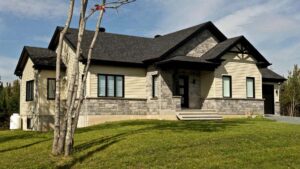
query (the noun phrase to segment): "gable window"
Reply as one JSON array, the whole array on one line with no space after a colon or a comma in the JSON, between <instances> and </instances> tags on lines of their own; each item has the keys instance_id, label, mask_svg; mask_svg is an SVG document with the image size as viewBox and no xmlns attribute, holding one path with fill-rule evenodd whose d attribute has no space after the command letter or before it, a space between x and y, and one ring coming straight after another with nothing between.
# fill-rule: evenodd
<instances>
[{"instance_id":1,"label":"gable window","mask_svg":"<svg viewBox=\"0 0 300 169\"><path fill-rule=\"evenodd\" d=\"M231 76L224 76L222 77L223 85L223 97L227 98L231 98L232 96L232 83Z\"/></svg>"},{"instance_id":2,"label":"gable window","mask_svg":"<svg viewBox=\"0 0 300 169\"><path fill-rule=\"evenodd\" d=\"M27 81L26 84L26 101L33 101L34 97L34 81L33 80L31 81Z\"/></svg>"},{"instance_id":3,"label":"gable window","mask_svg":"<svg viewBox=\"0 0 300 169\"><path fill-rule=\"evenodd\" d=\"M53 100L55 99L56 85L56 80L53 78L48 78L47 81L47 99L49 100Z\"/></svg>"},{"instance_id":4,"label":"gable window","mask_svg":"<svg viewBox=\"0 0 300 169\"><path fill-rule=\"evenodd\" d=\"M152 78L152 96L153 98L157 98L158 94L157 91L158 93L158 75L153 75Z\"/></svg>"},{"instance_id":5,"label":"gable window","mask_svg":"<svg viewBox=\"0 0 300 169\"><path fill-rule=\"evenodd\" d=\"M100 74L102 75L98 75L98 97L124 97L124 76L120 75L106 75Z\"/></svg>"},{"instance_id":6,"label":"gable window","mask_svg":"<svg viewBox=\"0 0 300 169\"><path fill-rule=\"evenodd\" d=\"M247 98L255 98L255 78L251 77L247 77L246 80L246 86Z\"/></svg>"}]
</instances>

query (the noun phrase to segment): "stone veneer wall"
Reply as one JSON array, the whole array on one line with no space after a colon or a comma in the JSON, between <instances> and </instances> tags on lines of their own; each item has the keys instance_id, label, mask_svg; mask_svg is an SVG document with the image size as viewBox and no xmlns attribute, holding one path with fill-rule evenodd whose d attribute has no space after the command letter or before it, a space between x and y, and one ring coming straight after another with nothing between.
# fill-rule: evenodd
<instances>
[{"instance_id":1,"label":"stone veneer wall","mask_svg":"<svg viewBox=\"0 0 300 169\"><path fill-rule=\"evenodd\" d=\"M136 99L116 98L87 98L84 102L82 106L81 116L82 115L146 115L148 112L147 104L146 103L146 99Z\"/></svg>"},{"instance_id":2,"label":"stone veneer wall","mask_svg":"<svg viewBox=\"0 0 300 169\"><path fill-rule=\"evenodd\" d=\"M202 109L216 110L219 114L230 115L241 115L250 114L263 115L264 113L264 100L262 99L231 99L217 98L213 98L211 99L206 99L202 100Z\"/></svg>"},{"instance_id":3,"label":"stone veneer wall","mask_svg":"<svg viewBox=\"0 0 300 169\"><path fill-rule=\"evenodd\" d=\"M178 107L178 103L180 107L180 97L173 97L173 70L164 70L158 69L153 66L149 66L147 71L146 80L146 88L147 98L148 114L151 115L174 115L175 117L175 113ZM157 98L153 98L152 95L152 76L154 75L158 75L158 85Z\"/></svg>"},{"instance_id":4,"label":"stone veneer wall","mask_svg":"<svg viewBox=\"0 0 300 169\"><path fill-rule=\"evenodd\" d=\"M198 33L194 38L190 39L187 43L180 47L169 56L176 56L180 55L194 57L200 57L213 47L218 44L218 40L217 39L210 31L206 30L203 31Z\"/></svg>"},{"instance_id":5,"label":"stone veneer wall","mask_svg":"<svg viewBox=\"0 0 300 169\"><path fill-rule=\"evenodd\" d=\"M275 110L274 111L275 115L280 115L281 111L280 102L275 102Z\"/></svg>"}]
</instances>

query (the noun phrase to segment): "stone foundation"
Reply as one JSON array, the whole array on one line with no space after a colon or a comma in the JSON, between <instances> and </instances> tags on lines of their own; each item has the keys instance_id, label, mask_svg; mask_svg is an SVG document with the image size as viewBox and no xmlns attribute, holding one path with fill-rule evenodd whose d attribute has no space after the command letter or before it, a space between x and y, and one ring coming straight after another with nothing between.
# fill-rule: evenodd
<instances>
[{"instance_id":1,"label":"stone foundation","mask_svg":"<svg viewBox=\"0 0 300 169\"><path fill-rule=\"evenodd\" d=\"M146 115L148 112L147 104L146 103L146 99L135 99L115 98L89 98L85 100L81 108L81 114L84 115Z\"/></svg>"},{"instance_id":2,"label":"stone foundation","mask_svg":"<svg viewBox=\"0 0 300 169\"><path fill-rule=\"evenodd\" d=\"M206 99L202 100L202 109L215 110L219 113L221 114L228 115L241 115L250 114L263 115L264 113L264 100L262 99L231 99L217 98L214 98L210 99Z\"/></svg>"}]
</instances>

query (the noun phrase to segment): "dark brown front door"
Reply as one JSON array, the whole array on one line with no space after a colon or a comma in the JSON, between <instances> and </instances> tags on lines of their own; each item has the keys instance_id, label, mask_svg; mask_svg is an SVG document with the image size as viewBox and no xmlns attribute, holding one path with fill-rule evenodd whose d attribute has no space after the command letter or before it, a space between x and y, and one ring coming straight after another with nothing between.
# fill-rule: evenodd
<instances>
[{"instance_id":1,"label":"dark brown front door","mask_svg":"<svg viewBox=\"0 0 300 169\"><path fill-rule=\"evenodd\" d=\"M265 99L264 104L264 110L265 114L274 114L274 86L272 85L263 85L263 98Z\"/></svg>"},{"instance_id":2,"label":"dark brown front door","mask_svg":"<svg viewBox=\"0 0 300 169\"><path fill-rule=\"evenodd\" d=\"M181 106L187 108L189 107L189 92L188 88L189 82L188 76L179 76L178 83L177 92L180 97L181 95Z\"/></svg>"}]
</instances>

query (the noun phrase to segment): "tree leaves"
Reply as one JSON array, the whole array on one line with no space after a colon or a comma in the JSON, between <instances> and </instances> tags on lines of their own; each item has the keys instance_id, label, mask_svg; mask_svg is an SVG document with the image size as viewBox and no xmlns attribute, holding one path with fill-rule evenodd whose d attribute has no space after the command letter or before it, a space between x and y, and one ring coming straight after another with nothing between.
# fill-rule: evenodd
<instances>
[{"instance_id":1,"label":"tree leaves","mask_svg":"<svg viewBox=\"0 0 300 169\"><path fill-rule=\"evenodd\" d=\"M294 65L294 66L293 70L289 72L288 79L282 86L281 101L281 105L283 109L285 115L293 116L300 115L300 68L297 66L299 65Z\"/></svg>"}]
</instances>

